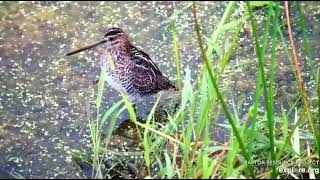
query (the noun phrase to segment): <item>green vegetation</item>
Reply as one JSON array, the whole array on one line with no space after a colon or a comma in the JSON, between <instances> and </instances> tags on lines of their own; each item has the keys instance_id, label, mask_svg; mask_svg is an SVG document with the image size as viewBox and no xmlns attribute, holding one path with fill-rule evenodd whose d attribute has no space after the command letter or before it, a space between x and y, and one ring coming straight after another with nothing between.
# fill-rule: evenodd
<instances>
[{"instance_id":1,"label":"green vegetation","mask_svg":"<svg viewBox=\"0 0 320 180\"><path fill-rule=\"evenodd\" d=\"M315 92L311 93L312 98L317 98L318 102L316 107L311 107L304 91L299 85L301 80L301 74L292 60L291 71L295 73L296 86L300 89L298 96L293 99L287 96L290 106L288 111L284 111L283 104L275 106L276 91L275 87L278 46L282 46L288 58L292 59L292 43L288 43L285 34L293 32L287 32L287 22L281 21L280 14L283 9L279 2L250 2L245 3L246 13L236 18L230 17L237 7L237 2L229 2L223 15L209 39L207 44L203 41L202 26L197 15L197 5L193 3L192 12L195 29L195 39L199 46L199 53L203 62L201 71L197 76L197 81L192 83L191 70L187 67L184 74L180 74L179 41L174 17L170 19L172 37L173 41L173 52L177 73L177 78L180 91L180 106L174 114L167 113L167 122L161 125L156 120L155 112L162 94L158 96L145 122L139 122L133 108L124 95L122 101L115 103L101 117L100 112L105 74L102 67L98 88L98 93L96 102L97 114L96 122L90 122L93 156L91 164L94 170L93 178L113 177L103 165L106 151L100 149L108 149L109 142L117 119L121 113L127 110L139 136L139 140L142 144L144 164L146 171L139 172L139 177L180 178L275 178L279 177L286 178L320 178L319 173L320 164L319 159L320 149L319 145L320 93L319 69L314 68L311 47L305 28L304 19L299 2L298 4L298 23L302 33L304 49L316 86ZM240 31L246 24L251 29L257 60L258 69L255 87L255 96L243 119L240 119L240 111L234 101L230 101L230 77L223 76L237 47ZM229 132L229 139L227 143L222 144L212 136L213 127L225 127ZM295 168L318 169L318 172L301 173L282 173L283 168ZM262 28L257 26L255 15L258 11L266 14ZM232 39L224 50L220 49L223 45L219 44L224 37L231 35ZM102 127L107 121L109 126L106 138L101 142ZM222 117L229 123L223 124L218 122ZM221 87L222 82L227 82L227 87ZM213 58L213 54L218 54L218 58ZM239 66L249 66L244 63ZM231 75L235 73L231 68ZM257 29L263 29L262 33Z\"/></svg>"},{"instance_id":2,"label":"green vegetation","mask_svg":"<svg viewBox=\"0 0 320 180\"><path fill-rule=\"evenodd\" d=\"M0 1L0 173L0 177L23 178L252 178L319 178L320 132L320 50L319 2L280 2L262 1L240 2L182 2L148 1L124 2L118 1L70 2L22 1L18 2ZM99 69L100 49L93 49L71 57L64 56L68 52L101 39L108 27L118 27L123 29L135 45L148 54L166 76L179 87L179 92L164 92L134 106L128 102L127 97L109 89L105 82L105 66ZM97 85L91 85L98 75L101 79ZM283 172L291 170L301 172Z\"/></svg>"}]
</instances>

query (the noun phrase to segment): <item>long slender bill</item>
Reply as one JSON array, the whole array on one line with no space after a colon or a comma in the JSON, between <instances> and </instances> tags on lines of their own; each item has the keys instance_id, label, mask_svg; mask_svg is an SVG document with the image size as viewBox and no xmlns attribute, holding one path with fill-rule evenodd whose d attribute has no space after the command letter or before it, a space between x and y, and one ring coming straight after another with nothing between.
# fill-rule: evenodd
<instances>
[{"instance_id":1,"label":"long slender bill","mask_svg":"<svg viewBox=\"0 0 320 180\"><path fill-rule=\"evenodd\" d=\"M78 49L67 54L65 55L68 56L84 51L85 50L86 50L99 46L99 45L104 43L107 41L103 40L101 41L100 41L91 45L89 45L85 47Z\"/></svg>"}]
</instances>

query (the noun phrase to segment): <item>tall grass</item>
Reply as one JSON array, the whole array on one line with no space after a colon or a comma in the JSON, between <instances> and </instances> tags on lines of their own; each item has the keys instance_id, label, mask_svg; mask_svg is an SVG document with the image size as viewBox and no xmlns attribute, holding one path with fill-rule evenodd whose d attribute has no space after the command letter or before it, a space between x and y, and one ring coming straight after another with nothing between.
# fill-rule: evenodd
<instances>
[{"instance_id":1,"label":"tall grass","mask_svg":"<svg viewBox=\"0 0 320 180\"><path fill-rule=\"evenodd\" d=\"M107 110L101 118L100 114L100 110L102 102L106 77L106 64L102 63L98 84L98 89L96 101L96 119L93 123L89 117L89 123L90 133L92 140L92 149L93 153L92 164L93 169L92 173L92 178L96 178L100 179L105 177L104 175L103 166L104 158L105 154L103 153L101 157L101 136L103 128L103 126L108 118L113 114L121 104L122 102L115 103L114 105ZM116 120L120 113L117 114L117 115L113 117L110 124L109 125L109 129L106 141L108 142L110 140L113 129L114 129ZM112 57L107 57L106 61L110 61ZM123 111L120 110L119 112Z\"/></svg>"},{"instance_id":2,"label":"tall grass","mask_svg":"<svg viewBox=\"0 0 320 180\"><path fill-rule=\"evenodd\" d=\"M220 92L216 79L213 74L212 66L209 65L209 61L204 49L202 39L200 32L200 27L198 23L196 12L196 6L194 2L193 4L193 12L197 37L197 38L201 52L202 57L204 61L209 74L209 77L211 82L214 87L214 89L225 113L228 120L232 127L233 133L235 133L235 135L242 151L245 158L248 162L250 159L249 155L247 152L240 134L238 128L237 128L235 120L228 108L224 98ZM254 173L252 167L250 167L250 171L254 177Z\"/></svg>"},{"instance_id":3,"label":"tall grass","mask_svg":"<svg viewBox=\"0 0 320 180\"><path fill-rule=\"evenodd\" d=\"M293 59L293 63L295 67L295 72L298 77L299 85L299 89L301 94L303 98L304 106L304 110L306 114L308 121L310 127L314 136L315 144L319 157L320 157L320 139L319 130L315 121L315 119L312 114L311 111L310 105L309 98L305 90L304 82L301 74L301 70L299 64L299 60L296 49L292 34L290 17L289 12L288 3L289 2L285 1L285 5L286 17L288 29L289 39L291 47Z\"/></svg>"},{"instance_id":4,"label":"tall grass","mask_svg":"<svg viewBox=\"0 0 320 180\"><path fill-rule=\"evenodd\" d=\"M260 47L255 21L253 18L253 16L249 1L248 3L247 1L247 6L250 17L251 24L255 41L256 52L258 59L259 69L259 73L260 73L263 86L263 89L266 107L268 122L269 135L268 135L270 139L270 147L271 161L274 162L275 160L275 154L274 149L275 151L274 138L274 124L273 103L273 92L272 94L274 80L270 77L270 88L268 89L266 76L265 73L264 61L264 57L263 52L264 54L264 48ZM274 74L274 69L275 43L275 37L276 33L275 29L273 29L272 40L272 63L273 65L270 72L272 74ZM272 178L276 178L277 172L276 173L276 168L274 163L272 163ZM275 28L276 28L278 24L277 20L277 16L276 14L275 23ZM269 6L269 12L273 11L272 10L272 6ZM270 22L270 16L268 16L268 22ZM265 33L270 33L267 31L265 31ZM270 23L267 23L268 27ZM269 29L269 27L266 28Z\"/></svg>"},{"instance_id":5,"label":"tall grass","mask_svg":"<svg viewBox=\"0 0 320 180\"><path fill-rule=\"evenodd\" d=\"M137 121L137 114L126 96L122 94L122 100L114 104L101 116L99 111L103 97L105 73L102 65L96 103L97 113L96 122L90 121L90 129L92 140L93 159L92 164L94 171L93 178L105 178L105 172L103 166L105 151L100 151L108 149L108 143L117 119L121 113L127 110L133 123L135 123L140 139L143 145L143 157L146 170L143 176L147 178L228 178L232 177L243 178L255 178L302 177L302 174L279 174L277 169L285 167L289 168L293 165L271 163L264 167L255 165L255 160L275 162L279 160L292 161L296 159L306 159L320 158L313 154L316 149L319 130L315 128L316 124L312 121L318 114L312 114L305 100L303 110L299 105L304 96L302 91L294 101L287 99L290 105L289 111L285 111L283 105L279 105L280 113L276 115L275 94L277 55L278 51L277 46L280 42L290 60L291 55L287 47L293 44L288 45L282 32L280 18L281 6L279 2L267 2L262 3L252 2L246 2L246 12L240 17L232 20L231 16L237 6L237 2L229 2L222 17L212 33L207 44L203 43L203 36L197 13L197 4L193 2L192 7L195 35L199 48L203 64L196 83L192 83L192 71L187 67L184 74L180 73L181 69L176 24L171 20L174 59L176 67L178 84L180 91L180 105L176 113L167 113L167 123L161 125L156 120L155 113L161 98L160 92L145 122ZM222 82L230 82L231 75L222 79L225 70L234 68L229 64L232 55L236 50L241 28L246 23L250 23L257 62L249 62L252 64L257 63L258 69L255 87L255 97L242 122L237 105L232 97L231 103L227 103L230 97L230 86L221 87ZM222 126L229 131L230 136L226 144L221 144L212 137L212 127ZM232 34L231 44L226 51L221 51L217 59L213 59L213 52L219 49L218 39L222 39L228 34ZM252 7L261 6L260 12L266 12L264 25L256 24L255 15L256 11ZM101 134L103 126L107 121L109 125L105 147L101 148ZM303 32L303 37L309 62L312 58L310 45L305 32ZM300 28L304 28L303 16L299 8ZM219 118L224 118L229 124L218 124ZM312 148L313 152L302 148L303 145ZM303 115L307 114L309 121L304 122ZM260 38L258 29L264 29ZM252 66L248 63L244 63L239 66ZM292 72L296 72L296 66L292 66ZM300 78L295 78L297 86ZM267 53L271 54L271 58L267 58ZM310 174L310 178L318 175ZM308 139L307 145L303 139ZM317 85L319 89L319 79Z\"/></svg>"},{"instance_id":6,"label":"tall grass","mask_svg":"<svg viewBox=\"0 0 320 180\"><path fill-rule=\"evenodd\" d=\"M173 19L171 23L171 27L173 42L173 51L175 63L177 76L177 80L178 88L180 89L182 88L182 84L181 69L179 59L179 55L178 38L176 26L176 23Z\"/></svg>"}]
</instances>

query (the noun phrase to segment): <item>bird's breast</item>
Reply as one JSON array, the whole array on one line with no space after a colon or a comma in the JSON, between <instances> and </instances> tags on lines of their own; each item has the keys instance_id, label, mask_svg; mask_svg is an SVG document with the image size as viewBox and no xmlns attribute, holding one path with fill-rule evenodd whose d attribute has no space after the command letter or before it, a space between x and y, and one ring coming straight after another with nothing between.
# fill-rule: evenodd
<instances>
[{"instance_id":1,"label":"bird's breast","mask_svg":"<svg viewBox=\"0 0 320 180\"><path fill-rule=\"evenodd\" d=\"M105 56L102 60L103 65L105 65L106 69L106 75L107 73L106 79L107 83L113 88L118 91L126 92L126 90L124 84L128 82L125 81L127 80L126 76L130 73L129 71L128 64L124 56L119 56L122 54L116 53L109 53L105 55Z\"/></svg>"}]
</instances>

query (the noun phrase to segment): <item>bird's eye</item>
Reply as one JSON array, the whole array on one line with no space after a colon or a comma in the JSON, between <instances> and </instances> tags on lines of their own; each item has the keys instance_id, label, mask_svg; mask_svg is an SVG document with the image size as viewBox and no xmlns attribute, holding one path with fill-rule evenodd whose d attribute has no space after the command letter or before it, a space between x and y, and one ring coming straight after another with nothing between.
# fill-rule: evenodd
<instances>
[{"instance_id":1,"label":"bird's eye","mask_svg":"<svg viewBox=\"0 0 320 180\"><path fill-rule=\"evenodd\" d=\"M113 41L115 38L114 37L110 37L109 40L109 41Z\"/></svg>"}]
</instances>

